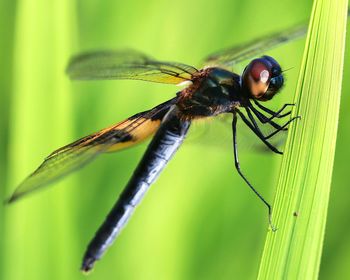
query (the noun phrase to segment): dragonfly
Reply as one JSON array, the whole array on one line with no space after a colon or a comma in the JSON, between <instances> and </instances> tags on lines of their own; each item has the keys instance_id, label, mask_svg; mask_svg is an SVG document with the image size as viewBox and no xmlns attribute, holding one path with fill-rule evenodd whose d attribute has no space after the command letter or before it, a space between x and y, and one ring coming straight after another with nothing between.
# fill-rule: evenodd
<instances>
[{"instance_id":1,"label":"dragonfly","mask_svg":"<svg viewBox=\"0 0 350 280\"><path fill-rule=\"evenodd\" d=\"M72 80L112 80L127 79L178 85L179 83L187 85L171 99L150 109L136 114L116 124L82 138L55 151L45 158L42 164L18 186L7 202L11 203L34 191L46 186L85 165L103 153L119 151L137 144L153 136L142 158L116 203L107 216L86 249L81 268L85 272L89 272L114 241L130 218L136 207L183 142L193 121L225 114L232 114L233 154L235 167L238 173L253 192L267 207L270 227L274 230L271 220L271 206L253 186L242 171L239 162L237 142L237 122L239 118L269 150L278 154L283 153L271 143L270 138L279 133L288 129L288 125L299 117L290 117L292 110L286 111L288 107L292 108L293 104L285 104L275 112L262 104L272 99L281 89L284 83L284 71L275 59L266 55L255 58L268 50L304 36L307 29L305 24L264 37L227 49L209 55L205 60L206 67L199 69L183 63L160 61L134 50L95 51L76 55L70 61L67 68L67 73ZM252 59L240 75L228 69L248 59ZM267 135L260 127L269 126L273 131ZM275 120L289 118L282 126Z\"/></svg>"}]
</instances>

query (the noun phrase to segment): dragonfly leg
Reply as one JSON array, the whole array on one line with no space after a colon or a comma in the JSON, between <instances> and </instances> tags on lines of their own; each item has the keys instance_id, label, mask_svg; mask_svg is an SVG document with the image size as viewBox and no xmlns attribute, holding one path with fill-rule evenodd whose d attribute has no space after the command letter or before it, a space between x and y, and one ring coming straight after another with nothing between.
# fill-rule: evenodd
<instances>
[{"instance_id":1,"label":"dragonfly leg","mask_svg":"<svg viewBox=\"0 0 350 280\"><path fill-rule=\"evenodd\" d=\"M233 139L234 160L236 169L239 174L259 199L265 204L268 209L268 216L269 224L273 232L277 230L272 223L272 208L271 206L263 197L252 185L245 176L242 172L240 167L238 155L236 126L237 122L237 118L236 114L234 114L232 123Z\"/></svg>"},{"instance_id":2,"label":"dragonfly leg","mask_svg":"<svg viewBox=\"0 0 350 280\"><path fill-rule=\"evenodd\" d=\"M297 117L294 117L288 121L283 125L282 126L277 124L273 122L268 119L267 120L272 126L276 128L277 129L265 137L266 140L270 138L275 135L281 131L285 131L288 130L288 126L292 121L302 118L299 116L295 116ZM249 109L252 109L253 112L258 118L262 123L264 123L263 119L260 118L267 118L263 114L258 111L253 107L248 107L250 108L246 108L249 118L251 119L254 125L257 129L259 129L256 123L254 118L250 112L249 113Z\"/></svg>"},{"instance_id":3,"label":"dragonfly leg","mask_svg":"<svg viewBox=\"0 0 350 280\"><path fill-rule=\"evenodd\" d=\"M298 117L294 117L288 121L282 126L280 126L274 131L268 135L266 137L264 134L264 139L266 140L270 138L275 135L281 131L283 131L287 130L287 126L293 121L300 118L300 116L296 116ZM247 112L249 118L256 129L263 135L263 134L260 129L255 120L249 109L250 108L245 108Z\"/></svg>"},{"instance_id":4,"label":"dragonfly leg","mask_svg":"<svg viewBox=\"0 0 350 280\"><path fill-rule=\"evenodd\" d=\"M286 127L292 122L297 119L300 119L300 116L297 116L292 118L284 124L281 128L282 129L276 129L276 130L265 137L266 140L277 134L279 132L283 130L285 130Z\"/></svg>"},{"instance_id":5,"label":"dragonfly leg","mask_svg":"<svg viewBox=\"0 0 350 280\"><path fill-rule=\"evenodd\" d=\"M236 111L240 116L244 122L259 138L266 146L274 152L278 154L284 154L280 151L265 139L265 137L261 132L260 130L256 130L258 129L246 118L244 114L237 109L236 110Z\"/></svg>"},{"instance_id":6,"label":"dragonfly leg","mask_svg":"<svg viewBox=\"0 0 350 280\"><path fill-rule=\"evenodd\" d=\"M286 129L286 128L290 122L294 120L296 118L294 118L290 120L285 124L282 126L281 126L271 133L269 135L265 136L260 129L253 116L248 108L245 108L247 112L248 116L256 130L260 132L261 136L262 134L265 140L266 140L270 138L281 131L287 130Z\"/></svg>"},{"instance_id":7,"label":"dragonfly leg","mask_svg":"<svg viewBox=\"0 0 350 280\"><path fill-rule=\"evenodd\" d=\"M255 108L253 106L249 106L249 110L250 108L254 114L259 120L262 124L268 123L273 127L277 129L281 129L281 126L265 116L265 115L260 112ZM283 130L287 130L286 128Z\"/></svg>"},{"instance_id":8,"label":"dragonfly leg","mask_svg":"<svg viewBox=\"0 0 350 280\"><path fill-rule=\"evenodd\" d=\"M256 129L257 130L261 133L260 134L264 136L265 139L265 136L260 129L256 121L249 108L246 107L245 109L250 120ZM284 129L280 126L276 124L278 126L274 127L278 130L282 130ZM258 119L260 120L259 116Z\"/></svg>"},{"instance_id":9,"label":"dragonfly leg","mask_svg":"<svg viewBox=\"0 0 350 280\"><path fill-rule=\"evenodd\" d=\"M256 100L254 100L254 102L259 108L267 113L268 113L272 116L268 119L272 120L274 118L282 118L292 113L291 112L291 111L286 112L288 113L280 114L283 110L289 106L295 106L295 104L293 103L287 103L283 105L281 109L280 109L276 112L262 105Z\"/></svg>"}]
</instances>

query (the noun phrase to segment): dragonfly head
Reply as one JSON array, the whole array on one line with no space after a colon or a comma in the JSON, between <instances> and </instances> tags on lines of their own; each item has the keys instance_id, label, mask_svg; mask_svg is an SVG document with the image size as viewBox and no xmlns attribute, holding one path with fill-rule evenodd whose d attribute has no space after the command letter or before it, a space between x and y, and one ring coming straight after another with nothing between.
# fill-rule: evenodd
<instances>
[{"instance_id":1,"label":"dragonfly head","mask_svg":"<svg viewBox=\"0 0 350 280\"><path fill-rule=\"evenodd\" d=\"M280 90L283 85L284 81L282 71L280 66L276 60L269 56L262 56L261 58L255 59L251 61L245 69L242 75L242 85L243 89L247 94L249 98L256 99L260 101L264 101L271 100L276 93Z\"/></svg>"}]
</instances>

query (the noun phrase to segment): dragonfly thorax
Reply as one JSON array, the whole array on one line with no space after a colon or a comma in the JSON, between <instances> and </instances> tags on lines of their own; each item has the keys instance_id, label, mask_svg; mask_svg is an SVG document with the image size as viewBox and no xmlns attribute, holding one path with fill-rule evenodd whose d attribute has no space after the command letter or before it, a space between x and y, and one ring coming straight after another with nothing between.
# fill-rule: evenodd
<instances>
[{"instance_id":1,"label":"dragonfly thorax","mask_svg":"<svg viewBox=\"0 0 350 280\"><path fill-rule=\"evenodd\" d=\"M241 79L239 75L221 68L212 67L201 70L195 75L192 81L194 83L179 93L178 106L182 114L189 118L213 116L226 112L232 111L232 107L239 105L240 100L239 96L241 91Z\"/></svg>"}]
</instances>

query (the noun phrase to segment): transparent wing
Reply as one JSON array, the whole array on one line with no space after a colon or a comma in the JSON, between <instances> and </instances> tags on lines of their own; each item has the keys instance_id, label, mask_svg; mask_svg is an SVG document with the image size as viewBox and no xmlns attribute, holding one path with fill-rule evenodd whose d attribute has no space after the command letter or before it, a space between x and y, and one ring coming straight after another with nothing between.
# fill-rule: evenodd
<instances>
[{"instance_id":1,"label":"transparent wing","mask_svg":"<svg viewBox=\"0 0 350 280\"><path fill-rule=\"evenodd\" d=\"M148 111L137 114L113 126L109 127L80 139L55 151L47 157L41 165L28 177L19 185L13 194L7 201L12 202L25 195L33 191L45 186L70 173L88 163L101 153L108 152L117 151L136 144L144 140L149 136L155 133L159 126L162 119L171 106L171 102L166 102Z\"/></svg>"},{"instance_id":2,"label":"transparent wing","mask_svg":"<svg viewBox=\"0 0 350 280\"><path fill-rule=\"evenodd\" d=\"M222 153L232 152L232 114L228 113L204 120L199 119L192 122L191 129L186 140L187 145L198 146L209 151L211 150ZM238 143L239 151L245 154L248 153L265 153L272 154L271 150L266 147L247 126L240 118L237 123ZM287 131L282 131L269 139L269 142L276 147L283 150L287 135ZM268 124L263 124L257 121L260 129L264 135L268 135L275 130ZM244 111L242 113L246 115Z\"/></svg>"},{"instance_id":3,"label":"transparent wing","mask_svg":"<svg viewBox=\"0 0 350 280\"><path fill-rule=\"evenodd\" d=\"M118 51L97 51L78 55L72 58L66 71L71 79L80 80L120 79L131 79L148 81L161 83L178 84L192 79L192 74L196 73L198 70L191 66L179 63L158 61L151 58L139 52L132 50L122 50Z\"/></svg>"},{"instance_id":4,"label":"transparent wing","mask_svg":"<svg viewBox=\"0 0 350 280\"><path fill-rule=\"evenodd\" d=\"M204 60L204 64L212 66L216 65L220 65L230 67L234 65L247 59L253 58L262 53L266 51L286 43L297 39L302 37L306 34L307 30L307 24L302 24L284 31L272 34L271 36L261 37L250 42L219 51L210 55Z\"/></svg>"}]
</instances>

